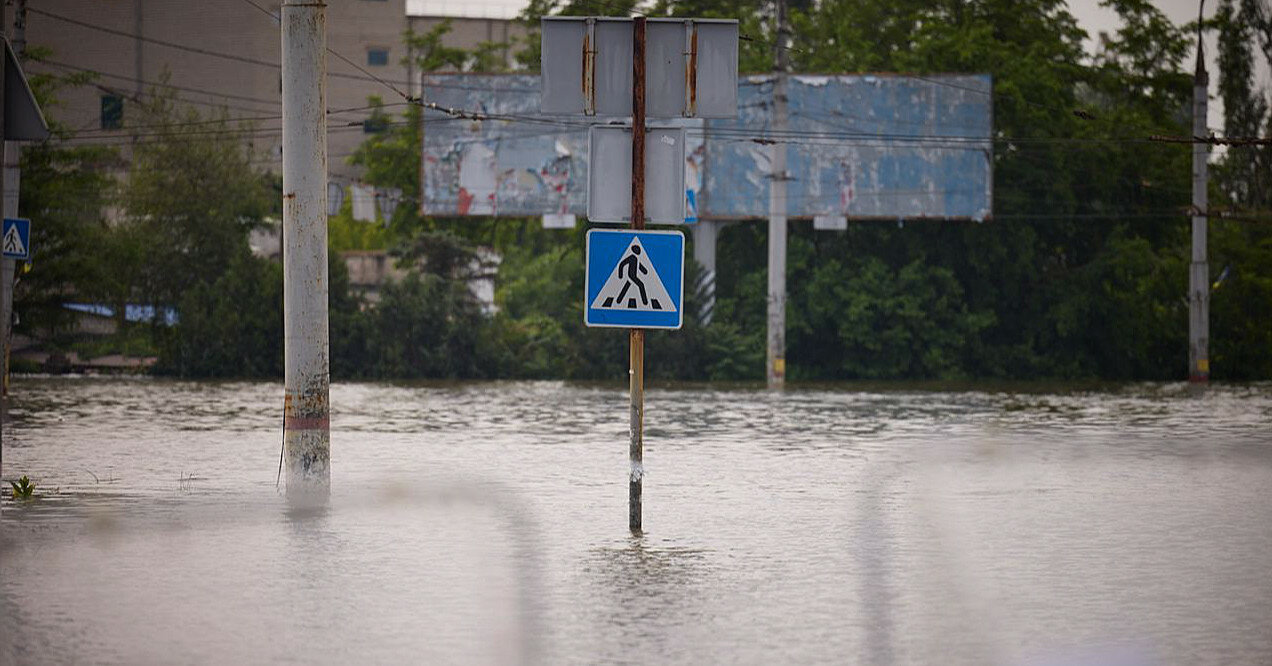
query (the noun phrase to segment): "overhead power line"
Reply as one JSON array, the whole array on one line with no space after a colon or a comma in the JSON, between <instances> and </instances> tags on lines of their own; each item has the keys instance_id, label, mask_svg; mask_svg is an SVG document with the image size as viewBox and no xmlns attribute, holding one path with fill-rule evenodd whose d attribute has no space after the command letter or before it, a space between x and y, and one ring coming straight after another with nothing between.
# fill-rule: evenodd
<instances>
[{"instance_id":1,"label":"overhead power line","mask_svg":"<svg viewBox=\"0 0 1272 666\"><path fill-rule=\"evenodd\" d=\"M47 59L32 60L32 62L117 80L186 92L228 99L275 106L280 106L281 102L277 99L268 99L215 91L132 77L116 74Z\"/></svg>"},{"instance_id":2,"label":"overhead power line","mask_svg":"<svg viewBox=\"0 0 1272 666\"><path fill-rule=\"evenodd\" d=\"M26 11L81 27L179 50L222 59L281 70L281 64L255 58L196 47L101 26L31 7ZM388 80L371 74L342 56L333 54L364 73L360 75L338 72L328 72L328 77L380 82L402 95ZM407 85L405 82L397 82Z\"/></svg>"},{"instance_id":3,"label":"overhead power line","mask_svg":"<svg viewBox=\"0 0 1272 666\"><path fill-rule=\"evenodd\" d=\"M71 24L109 34L134 39L183 51L250 64L275 68L280 68L280 64L239 55L219 52L128 32L97 25L64 16L33 7L27 7L28 12Z\"/></svg>"},{"instance_id":4,"label":"overhead power line","mask_svg":"<svg viewBox=\"0 0 1272 666\"><path fill-rule=\"evenodd\" d=\"M391 83L375 75L348 58L329 47L326 47L326 51L340 60L344 62L373 80L385 86L404 99L409 99L408 95L400 90ZM243 0L244 2L273 19L277 23L281 25L281 18L253 0Z\"/></svg>"},{"instance_id":5,"label":"overhead power line","mask_svg":"<svg viewBox=\"0 0 1272 666\"><path fill-rule=\"evenodd\" d=\"M135 125L112 129L93 128L78 130L71 132L71 136L89 138L85 135L95 134L113 136L138 130L151 130L174 129L196 126L263 121L279 121L283 118L280 114L193 121L183 121L168 123L158 123L147 125ZM406 102L384 105L369 105L338 109L331 109L327 111L328 116L379 109L391 106L404 106ZM225 134L238 134L242 131L226 129ZM357 120L358 124L362 124L362 120Z\"/></svg>"},{"instance_id":6,"label":"overhead power line","mask_svg":"<svg viewBox=\"0 0 1272 666\"><path fill-rule=\"evenodd\" d=\"M1235 146L1247 146L1272 145L1272 138L1266 137L1217 137L1212 135L1204 137L1187 137L1152 135L1147 139L1154 142L1184 144L1195 144L1202 143L1212 145Z\"/></svg>"}]
</instances>

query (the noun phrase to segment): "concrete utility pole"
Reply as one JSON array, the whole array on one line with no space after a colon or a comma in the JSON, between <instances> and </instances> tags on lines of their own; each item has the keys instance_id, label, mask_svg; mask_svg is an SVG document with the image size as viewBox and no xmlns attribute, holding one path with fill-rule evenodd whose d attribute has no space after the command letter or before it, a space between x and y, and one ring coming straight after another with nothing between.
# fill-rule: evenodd
<instances>
[{"instance_id":1,"label":"concrete utility pole","mask_svg":"<svg viewBox=\"0 0 1272 666\"><path fill-rule=\"evenodd\" d=\"M772 129L778 141L770 146L772 171L770 185L768 244L767 384L771 388L782 388L785 378L785 326L787 235L787 200L786 145L781 142L781 134L786 129L787 119L786 76L788 69L786 0L778 0L775 50L776 70L774 88L774 112Z\"/></svg>"},{"instance_id":2,"label":"concrete utility pole","mask_svg":"<svg viewBox=\"0 0 1272 666\"><path fill-rule=\"evenodd\" d=\"M3 198L2 211L5 218L16 218L19 214L20 176L20 143L6 140L3 144L3 184L0 188ZM3 363L3 393L7 395L9 386L10 348L13 307L13 290L16 277L16 260L5 258L1 267L4 276L0 283L0 289L4 291L3 302L0 306L4 319L5 349ZM14 15L11 30L11 46L20 60L25 54L26 0L17 0L14 4ZM0 75L0 85L4 82Z\"/></svg>"},{"instance_id":3,"label":"concrete utility pole","mask_svg":"<svg viewBox=\"0 0 1272 666\"><path fill-rule=\"evenodd\" d=\"M633 33L633 82L631 228L642 231L645 227L645 197L646 33L646 20L643 16L634 18ZM629 335L629 392L630 398L629 431L630 437L629 448L630 468L629 491L629 529L634 533L642 532L643 444L643 395L644 329L632 328Z\"/></svg>"},{"instance_id":4,"label":"concrete utility pole","mask_svg":"<svg viewBox=\"0 0 1272 666\"><path fill-rule=\"evenodd\" d=\"M0 361L2 373L0 380L0 394L7 398L10 378L10 352L12 333L13 307L13 294L17 261L11 258L1 258L0 263L0 333L3 337L3 357ZM4 217L10 218L17 217L19 192L18 145L11 141L3 141L3 178L0 182L1 207ZM21 56L25 46L25 0L18 0L14 7L14 20L8 31L16 54ZM0 141L3 136L3 109L0 108ZM5 87L4 73L0 70L0 89ZM0 106L4 104L4 91L0 90Z\"/></svg>"},{"instance_id":5,"label":"concrete utility pole","mask_svg":"<svg viewBox=\"0 0 1272 666\"><path fill-rule=\"evenodd\" d=\"M7 410L8 402L9 360L12 313L12 295L14 276L15 260L8 258L0 258L0 342L3 348L3 357L0 361L0 370L3 374L0 378L0 478L3 478L3 429L8 420ZM4 144L7 158L7 145L4 141L4 112L6 101L6 86L4 61L0 60L0 144ZM8 169L0 169L0 191L4 190L7 184ZM5 197L4 207L7 214L7 197ZM0 54L0 59L8 56Z\"/></svg>"},{"instance_id":6,"label":"concrete utility pole","mask_svg":"<svg viewBox=\"0 0 1272 666\"><path fill-rule=\"evenodd\" d=\"M1193 106L1193 134L1196 141L1193 145L1193 171L1192 198L1194 213L1192 220L1192 259L1190 268L1189 327L1189 381L1196 383L1207 383L1209 379L1208 339L1210 282L1207 255L1208 196L1207 192L1209 144L1200 140L1207 137L1208 75L1205 67L1202 34L1199 20Z\"/></svg>"},{"instance_id":7,"label":"concrete utility pole","mask_svg":"<svg viewBox=\"0 0 1272 666\"><path fill-rule=\"evenodd\" d=\"M143 82L145 78L144 61L144 15L145 11L144 0L133 0L134 7L134 22L133 26L134 40L134 75L136 79L134 92L140 98L145 91Z\"/></svg>"},{"instance_id":8,"label":"concrete utility pole","mask_svg":"<svg viewBox=\"0 0 1272 666\"><path fill-rule=\"evenodd\" d=\"M715 292L717 241L719 232L722 222L713 220L700 220L692 228L694 243L694 259L704 268L704 276L705 288L703 308L703 326L711 323L715 301Z\"/></svg>"},{"instance_id":9,"label":"concrete utility pole","mask_svg":"<svg viewBox=\"0 0 1272 666\"><path fill-rule=\"evenodd\" d=\"M11 45L15 53L20 59L24 58L26 44L25 31L27 18L26 15L26 0L16 0L14 3L14 18L12 26L12 32Z\"/></svg>"},{"instance_id":10,"label":"concrete utility pole","mask_svg":"<svg viewBox=\"0 0 1272 666\"><path fill-rule=\"evenodd\" d=\"M327 153L326 98L326 3L322 0L284 0L281 13L282 42L284 315L285 359L284 446L287 471L288 498L325 498L330 486L327 218Z\"/></svg>"}]
</instances>

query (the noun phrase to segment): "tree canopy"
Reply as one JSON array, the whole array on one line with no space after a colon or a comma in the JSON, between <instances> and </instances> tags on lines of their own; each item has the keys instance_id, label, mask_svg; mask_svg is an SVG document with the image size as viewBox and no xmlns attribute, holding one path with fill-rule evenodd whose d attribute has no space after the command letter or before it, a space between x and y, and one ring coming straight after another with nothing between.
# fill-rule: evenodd
<instances>
[{"instance_id":1,"label":"tree canopy","mask_svg":"<svg viewBox=\"0 0 1272 666\"><path fill-rule=\"evenodd\" d=\"M1272 12L1263 0L1224 0L1204 24L1174 25L1149 0L1106 0L1121 26L1091 42L1062 0L851 0L789 1L789 42L777 37L774 1L709 0L532 0L522 15L531 36L511 45L487 43L469 51L445 46L449 23L405 36L417 70L491 71L509 67L538 68L537 19L548 14L730 17L739 19L741 70L768 72L782 49L795 72L987 73L993 77L993 219L985 222L851 222L846 233L815 232L806 220L791 223L788 266L788 377L812 380L900 378L1031 378L1176 379L1186 377L1191 145L1148 140L1191 133L1192 60L1198 28L1218 36L1218 84L1225 108L1223 136L1255 138L1272 134L1268 95L1256 83L1257 59L1272 62ZM621 377L627 362L621 332L585 328L581 320L583 230L544 230L537 220L452 219L419 215L420 109L411 105L399 118L381 107L370 114L379 127L350 159L369 184L400 189L404 201L384 227L370 228L343 213L332 220L333 250L388 248L407 275L370 304L352 294L338 262L332 270L332 366L337 377ZM46 275L27 283L26 304L67 293L175 304L183 313L173 371L199 375L275 373L279 348L263 342L272 335L236 334L231 329L273 330L277 274L245 254L245 231L271 213L271 186L225 117L206 118L226 129L209 138L179 128L196 120L192 113L160 99L149 122L175 126L132 152L131 175L118 187L123 223L106 224L99 211L111 198L111 184L93 165L104 156L56 142L26 153L33 180L23 206L92 233L46 241L65 244ZM1211 185L1212 375L1231 380L1272 378L1272 146L1250 143L1214 153ZM689 266L685 330L650 335L649 374L662 379L762 379L767 265L765 225L743 222L725 227L719 239L716 302L708 318L699 267ZM484 310L470 288L479 245L501 258L495 279L495 312ZM118 248L106 263L86 259L78 242ZM259 304L228 313L227 292ZM91 194L68 208L64 188L79 188ZM238 352L266 355L250 364L232 362ZM196 359L189 350L219 348Z\"/></svg>"}]
</instances>

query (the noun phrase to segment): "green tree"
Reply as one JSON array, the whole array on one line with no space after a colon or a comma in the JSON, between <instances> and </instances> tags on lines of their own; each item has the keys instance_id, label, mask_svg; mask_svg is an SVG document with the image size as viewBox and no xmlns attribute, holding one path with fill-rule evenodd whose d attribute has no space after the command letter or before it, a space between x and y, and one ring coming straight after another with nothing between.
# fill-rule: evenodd
<instances>
[{"instance_id":1,"label":"green tree","mask_svg":"<svg viewBox=\"0 0 1272 666\"><path fill-rule=\"evenodd\" d=\"M18 331L39 338L61 338L69 334L74 319L63 306L66 302L103 299L114 302L121 290L109 266L116 251L104 213L113 201L114 183L108 172L117 164L118 154L114 147L68 143L76 133L54 120L50 120L51 140L22 146L20 155L22 176L19 215L33 220L31 271L22 273L15 287L14 309L19 315ZM59 106L58 93L66 88L86 84L91 80L85 75L61 76L33 73L29 80L38 103L47 110ZM37 60L47 54L31 48L27 54Z\"/></svg>"},{"instance_id":2,"label":"green tree","mask_svg":"<svg viewBox=\"0 0 1272 666\"><path fill-rule=\"evenodd\" d=\"M123 185L122 202L127 215L119 226L142 244L142 261L135 274L134 290L146 302L166 306L174 305L193 287L214 282L236 256L247 250L247 231L260 223L273 209L272 179L262 170L250 145L251 126L232 123L224 111L203 114L192 108L179 106L170 94L155 93L143 107L140 116L147 138L135 144L127 180Z\"/></svg>"},{"instance_id":3,"label":"green tree","mask_svg":"<svg viewBox=\"0 0 1272 666\"><path fill-rule=\"evenodd\" d=\"M254 257L245 249L240 248L213 281L193 284L178 301L179 322L174 330L164 332L164 343L159 371L187 377L281 377L283 372L283 277L281 264Z\"/></svg>"},{"instance_id":4,"label":"green tree","mask_svg":"<svg viewBox=\"0 0 1272 666\"><path fill-rule=\"evenodd\" d=\"M1269 100L1255 86L1255 68L1252 50L1260 33L1272 66L1272 48L1268 48L1270 36L1268 25L1272 25L1272 11L1256 0L1226 0L1222 0L1215 17L1219 34L1219 88L1224 110L1224 134L1230 137L1257 137L1272 133L1272 119L1269 115ZM1215 171L1227 204L1243 210L1272 211L1272 146L1244 145L1229 148Z\"/></svg>"},{"instance_id":5,"label":"green tree","mask_svg":"<svg viewBox=\"0 0 1272 666\"><path fill-rule=\"evenodd\" d=\"M1266 222L1272 218L1272 147L1264 145L1230 146L1213 170L1218 187L1212 189L1210 210L1227 212L1233 220L1210 217L1209 249L1212 269L1218 274L1211 295L1211 367L1216 376L1237 379L1265 379L1272 375L1272 360L1267 353L1272 339L1272 235ZM1272 10L1256 0L1223 0L1213 21L1218 29L1219 90L1224 104L1224 134L1230 137L1251 137L1272 135L1272 115L1268 96L1256 88L1254 46L1261 45L1267 64L1272 65Z\"/></svg>"}]
</instances>

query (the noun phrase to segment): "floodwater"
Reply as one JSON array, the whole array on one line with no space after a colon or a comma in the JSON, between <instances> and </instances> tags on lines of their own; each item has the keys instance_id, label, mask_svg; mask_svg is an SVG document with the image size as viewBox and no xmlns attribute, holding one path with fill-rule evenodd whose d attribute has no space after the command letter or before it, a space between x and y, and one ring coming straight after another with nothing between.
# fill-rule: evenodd
<instances>
[{"instance_id":1,"label":"floodwater","mask_svg":"<svg viewBox=\"0 0 1272 666\"><path fill-rule=\"evenodd\" d=\"M742 387L653 387L647 397L644 536L627 533L627 397L623 386L554 383L338 384L332 389L332 497L325 511L293 513L275 486L281 432L282 385L85 378L17 378L4 435L4 478L31 475L39 485L33 503L4 502L0 520L0 663L459 663L1267 664L1272 662L1272 384L1215 387L1198 395L1179 383L1091 388L865 386L807 387L778 392Z\"/></svg>"}]
</instances>

